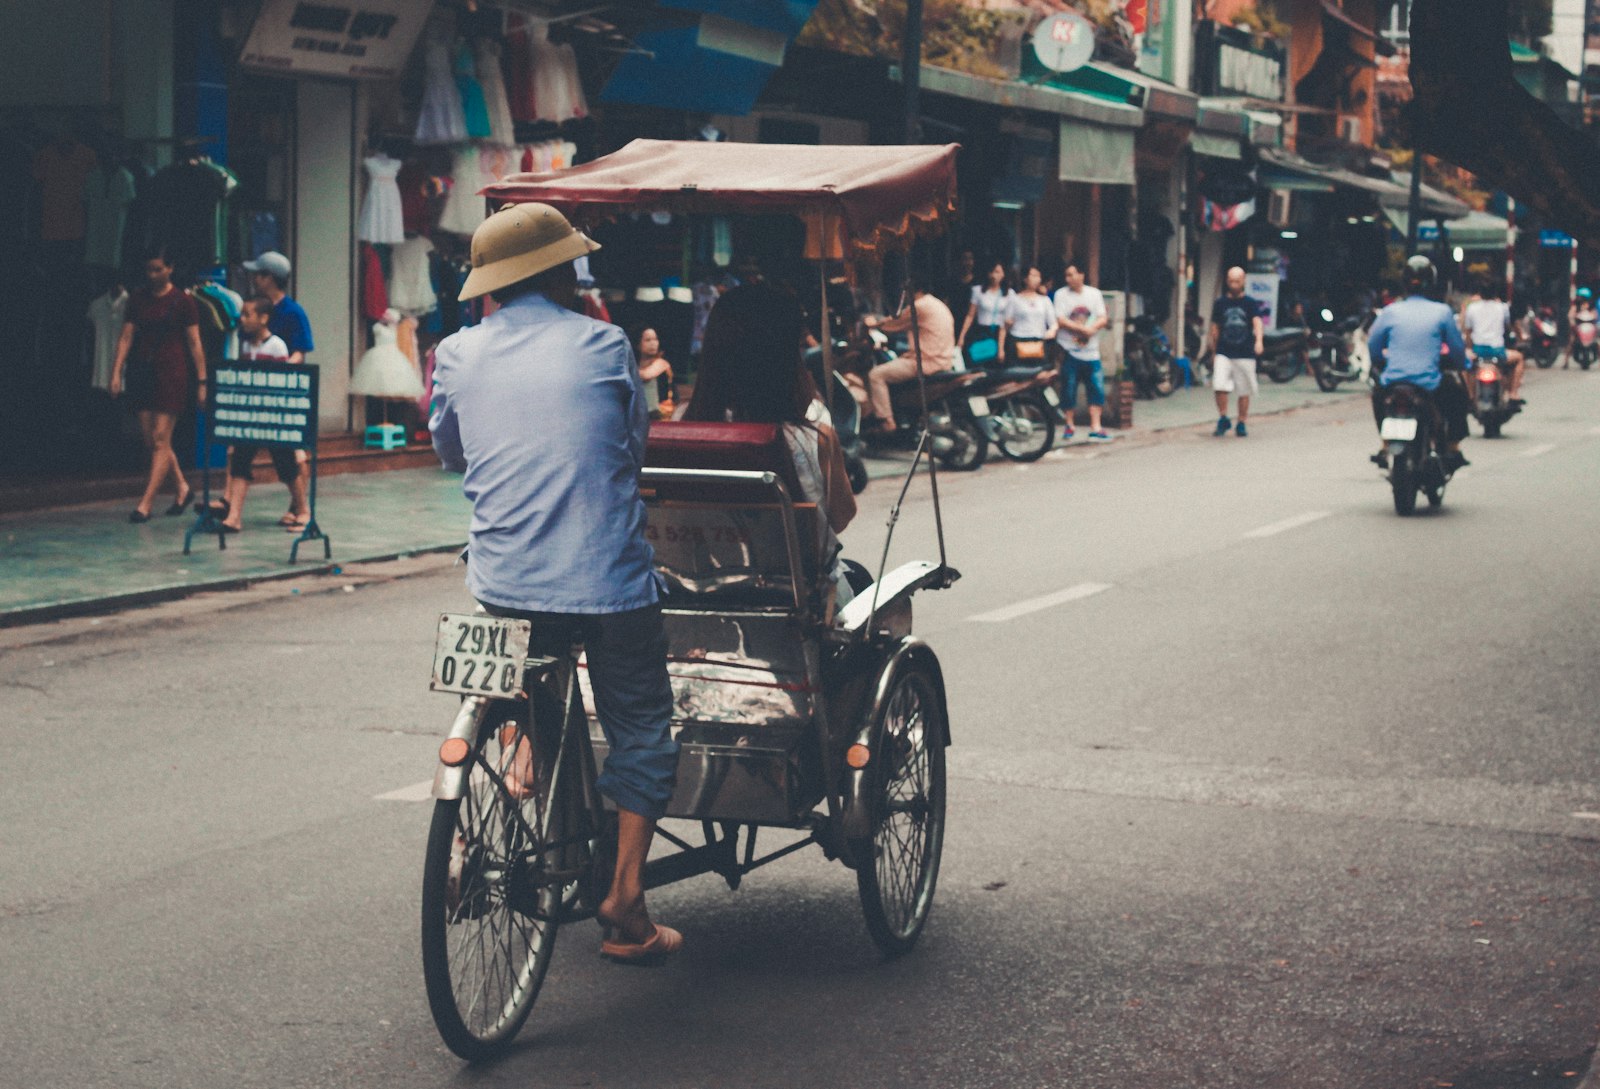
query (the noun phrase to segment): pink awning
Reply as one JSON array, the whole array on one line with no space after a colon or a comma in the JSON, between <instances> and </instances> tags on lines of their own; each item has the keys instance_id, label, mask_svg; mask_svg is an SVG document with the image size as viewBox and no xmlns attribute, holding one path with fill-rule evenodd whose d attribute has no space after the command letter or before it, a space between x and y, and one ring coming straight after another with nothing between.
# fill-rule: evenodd
<instances>
[{"instance_id":1,"label":"pink awning","mask_svg":"<svg viewBox=\"0 0 1600 1089\"><path fill-rule=\"evenodd\" d=\"M574 168L546 173L512 175L484 189L483 195L498 203L544 202L583 223L628 212L661 210L679 213L790 213L817 222L824 214L831 229L858 250L871 250L934 226L956 205L955 146L822 146L639 140L612 154Z\"/></svg>"}]
</instances>

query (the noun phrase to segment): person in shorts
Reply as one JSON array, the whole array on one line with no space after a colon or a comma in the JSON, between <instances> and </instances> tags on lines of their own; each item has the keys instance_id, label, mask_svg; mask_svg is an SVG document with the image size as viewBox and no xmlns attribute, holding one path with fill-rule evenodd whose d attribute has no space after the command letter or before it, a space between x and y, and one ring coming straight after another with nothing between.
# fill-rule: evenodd
<instances>
[{"instance_id":1,"label":"person in shorts","mask_svg":"<svg viewBox=\"0 0 1600 1089\"><path fill-rule=\"evenodd\" d=\"M1109 441L1110 437L1102 428L1102 413L1106 398L1098 334L1108 325L1108 313L1103 295L1097 288L1087 285L1080 262L1072 261L1064 269L1064 285L1054 295L1054 306L1057 322L1056 341L1063 351L1060 379L1063 410L1067 415L1062 438L1073 438L1072 418L1076 407L1078 382L1080 378L1085 386L1091 428L1090 441Z\"/></svg>"},{"instance_id":2,"label":"person in shorts","mask_svg":"<svg viewBox=\"0 0 1600 1089\"><path fill-rule=\"evenodd\" d=\"M1468 350L1473 357L1491 361L1508 373L1507 391L1510 403L1522 407L1521 388L1524 373L1524 359L1522 353L1508 347L1505 336L1511 324L1509 305L1500 297L1502 290L1493 280L1486 279L1462 309L1460 324ZM1469 391L1475 394L1473 371L1467 370Z\"/></svg>"},{"instance_id":3,"label":"person in shorts","mask_svg":"<svg viewBox=\"0 0 1600 1089\"><path fill-rule=\"evenodd\" d=\"M290 362L290 352L284 340L269 329L273 307L272 300L262 294L246 300L242 305L239 320L240 360L283 364ZM223 533L239 533L242 529L242 513L247 492L253 480L252 466L260 447L249 444L236 444L229 450L229 476L225 491L221 525ZM267 448L279 480L291 491L291 510L309 509L298 449L275 445Z\"/></svg>"},{"instance_id":4,"label":"person in shorts","mask_svg":"<svg viewBox=\"0 0 1600 1089\"><path fill-rule=\"evenodd\" d=\"M1245 269L1235 266L1226 273L1226 292L1213 305L1210 338L1214 356L1213 389L1219 416L1214 433L1218 438L1230 431L1229 396L1235 394L1237 401L1237 423L1231 427L1239 437L1246 437L1250 399L1258 392L1257 361L1263 350L1264 329L1263 310L1258 301L1245 294Z\"/></svg>"}]
</instances>

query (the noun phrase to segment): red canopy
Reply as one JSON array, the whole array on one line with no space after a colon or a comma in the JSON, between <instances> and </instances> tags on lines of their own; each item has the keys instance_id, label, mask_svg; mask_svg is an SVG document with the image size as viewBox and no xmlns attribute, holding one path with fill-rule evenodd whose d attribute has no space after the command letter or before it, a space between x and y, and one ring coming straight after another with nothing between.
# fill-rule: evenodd
<instances>
[{"instance_id":1,"label":"red canopy","mask_svg":"<svg viewBox=\"0 0 1600 1089\"><path fill-rule=\"evenodd\" d=\"M683 213L791 213L814 221L824 213L831 228L858 249L872 250L891 240L936 225L944 213L954 209L956 194L955 158L958 146L827 146L665 141L637 139L611 155L569 169L538 174L514 174L484 189L483 196L500 203L545 202L580 220L609 217L626 212L662 210Z\"/></svg>"}]
</instances>

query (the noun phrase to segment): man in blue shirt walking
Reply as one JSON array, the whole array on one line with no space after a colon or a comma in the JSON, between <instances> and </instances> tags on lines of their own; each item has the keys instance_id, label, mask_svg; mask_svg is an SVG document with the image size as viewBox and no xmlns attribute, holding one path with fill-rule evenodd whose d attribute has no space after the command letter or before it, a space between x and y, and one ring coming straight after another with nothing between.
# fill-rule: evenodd
<instances>
[{"instance_id":1,"label":"man in blue shirt walking","mask_svg":"<svg viewBox=\"0 0 1600 1089\"><path fill-rule=\"evenodd\" d=\"M435 449L446 469L464 473L463 488L472 505L467 586L490 613L533 620L535 638L562 654L576 636L585 645L595 710L610 749L596 786L619 807L619 840L614 880L597 913L611 932L601 951L617 960L656 959L681 947L681 934L652 922L644 902L643 871L655 827L673 791L678 746L669 733L673 699L666 667L667 645L639 481L648 427L643 388L631 346L622 329L573 312L577 282L574 260L599 248L552 207L532 202L503 209L487 219L473 235L471 272L460 293L463 301L489 293L501 306L480 324L451 335L436 348L431 429ZM536 774L525 745L519 745L508 770L508 782L529 783Z\"/></svg>"},{"instance_id":2,"label":"man in blue shirt walking","mask_svg":"<svg viewBox=\"0 0 1600 1089\"><path fill-rule=\"evenodd\" d=\"M1465 392L1458 379L1445 377L1441 360L1447 358L1451 368L1459 372L1466 365L1465 345L1449 306L1426 297L1437 276L1431 260L1419 254L1408 260L1405 271L1406 297L1382 309L1369 332L1369 352L1379 376L1372 398L1375 419L1381 428L1389 387L1404 383L1431 392L1433 403L1445 421L1447 443L1446 466L1451 472L1468 464L1458 448L1468 432L1467 417L1469 410ZM1387 465L1387 454L1381 451L1371 459L1382 467Z\"/></svg>"}]
</instances>

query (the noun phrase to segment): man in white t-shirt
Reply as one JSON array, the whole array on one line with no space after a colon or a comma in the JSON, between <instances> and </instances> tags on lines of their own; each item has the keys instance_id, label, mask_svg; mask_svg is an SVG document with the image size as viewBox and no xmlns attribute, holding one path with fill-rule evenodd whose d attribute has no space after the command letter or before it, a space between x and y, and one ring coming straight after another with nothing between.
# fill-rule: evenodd
<instances>
[{"instance_id":1,"label":"man in white t-shirt","mask_svg":"<svg viewBox=\"0 0 1600 1089\"><path fill-rule=\"evenodd\" d=\"M1500 292L1494 282L1487 282L1463 307L1460 322L1467 347L1474 357L1490 360L1510 371L1508 391L1510 401L1519 407L1523 404L1520 393L1524 370L1522 353L1506 346L1505 335L1511 319L1509 307L1499 296Z\"/></svg>"},{"instance_id":2,"label":"man in white t-shirt","mask_svg":"<svg viewBox=\"0 0 1600 1089\"><path fill-rule=\"evenodd\" d=\"M1074 260L1065 268L1064 285L1054 295L1054 307L1057 320L1057 342L1064 352L1061 370L1062 403L1067 416L1063 437L1070 438L1074 435L1072 419L1076 406L1078 380L1082 378L1086 391L1091 428L1090 441L1109 441L1110 437L1102 428L1102 414L1105 396L1099 335L1109 321L1103 294L1098 289L1087 284L1080 264Z\"/></svg>"}]
</instances>

